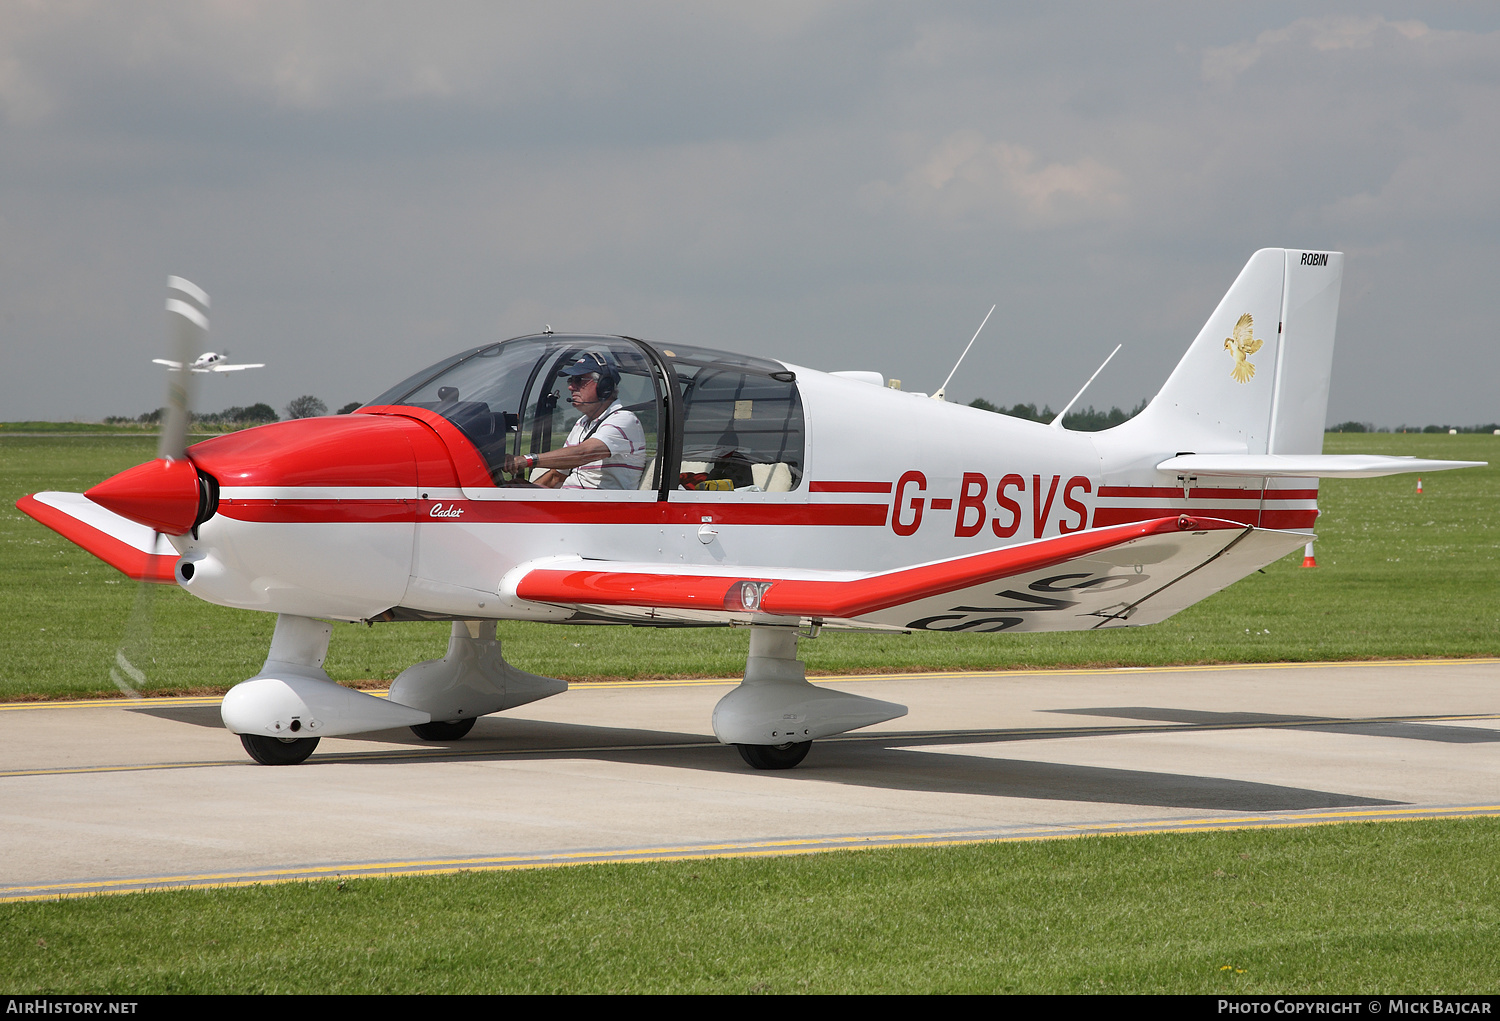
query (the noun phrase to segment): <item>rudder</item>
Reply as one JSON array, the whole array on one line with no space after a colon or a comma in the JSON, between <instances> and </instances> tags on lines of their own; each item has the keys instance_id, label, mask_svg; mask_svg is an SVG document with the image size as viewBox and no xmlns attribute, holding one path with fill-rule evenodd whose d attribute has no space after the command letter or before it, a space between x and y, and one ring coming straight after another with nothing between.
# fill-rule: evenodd
<instances>
[{"instance_id":1,"label":"rudder","mask_svg":"<svg viewBox=\"0 0 1500 1021\"><path fill-rule=\"evenodd\" d=\"M1321 453L1326 423L1332 359L1341 288L1343 253L1287 250L1282 316L1283 332L1276 372L1276 387L1267 452L1276 454Z\"/></svg>"}]
</instances>

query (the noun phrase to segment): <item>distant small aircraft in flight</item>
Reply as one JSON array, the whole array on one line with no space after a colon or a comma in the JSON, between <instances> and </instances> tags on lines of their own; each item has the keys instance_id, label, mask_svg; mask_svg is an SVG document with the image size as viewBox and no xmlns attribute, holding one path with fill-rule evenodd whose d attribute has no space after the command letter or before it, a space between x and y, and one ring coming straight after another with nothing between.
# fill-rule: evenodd
<instances>
[{"instance_id":1,"label":"distant small aircraft in flight","mask_svg":"<svg viewBox=\"0 0 1500 1021\"><path fill-rule=\"evenodd\" d=\"M189 371L197 373L226 372L263 367L265 363L250 363L228 364L224 361L230 352L217 353L209 351L202 354L190 364ZM158 358L151 360L155 363L168 366L170 370L179 371L182 367L182 362Z\"/></svg>"}]
</instances>

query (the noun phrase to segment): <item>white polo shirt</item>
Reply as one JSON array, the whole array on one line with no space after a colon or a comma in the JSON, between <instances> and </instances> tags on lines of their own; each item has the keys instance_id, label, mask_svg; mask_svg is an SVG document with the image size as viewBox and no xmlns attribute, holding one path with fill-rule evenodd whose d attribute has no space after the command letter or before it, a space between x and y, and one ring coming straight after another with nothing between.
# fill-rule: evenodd
<instances>
[{"instance_id":1,"label":"white polo shirt","mask_svg":"<svg viewBox=\"0 0 1500 1021\"><path fill-rule=\"evenodd\" d=\"M571 447L583 443L590 435L601 440L609 449L608 457L572 469L562 484L562 489L602 489L637 490L647 460L644 430L638 418L616 400L600 415L598 428L594 428L595 420L581 417L571 430L565 445Z\"/></svg>"}]
</instances>

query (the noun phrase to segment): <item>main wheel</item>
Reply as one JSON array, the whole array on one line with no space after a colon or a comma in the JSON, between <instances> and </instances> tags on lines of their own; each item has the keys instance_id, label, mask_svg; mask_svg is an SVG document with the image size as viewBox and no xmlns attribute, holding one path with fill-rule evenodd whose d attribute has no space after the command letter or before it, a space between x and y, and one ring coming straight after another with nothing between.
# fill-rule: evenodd
<instances>
[{"instance_id":1,"label":"main wheel","mask_svg":"<svg viewBox=\"0 0 1500 1021\"><path fill-rule=\"evenodd\" d=\"M294 765L305 761L317 747L321 738L281 738L241 733L240 738L244 748L256 762L266 765Z\"/></svg>"},{"instance_id":2,"label":"main wheel","mask_svg":"<svg viewBox=\"0 0 1500 1021\"><path fill-rule=\"evenodd\" d=\"M806 756L811 746L812 741L805 741L778 745L756 745L740 744L734 745L744 761L753 768L764 770L795 768Z\"/></svg>"},{"instance_id":3,"label":"main wheel","mask_svg":"<svg viewBox=\"0 0 1500 1021\"><path fill-rule=\"evenodd\" d=\"M461 739L469 733L475 725L476 717L454 721L435 721L410 727L413 733L421 739L431 741L455 741Z\"/></svg>"}]
</instances>

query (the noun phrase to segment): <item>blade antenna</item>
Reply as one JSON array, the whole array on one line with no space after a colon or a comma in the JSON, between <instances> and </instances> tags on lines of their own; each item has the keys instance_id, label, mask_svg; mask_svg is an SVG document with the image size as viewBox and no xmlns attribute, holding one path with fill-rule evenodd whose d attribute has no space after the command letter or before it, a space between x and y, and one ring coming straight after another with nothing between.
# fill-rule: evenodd
<instances>
[{"instance_id":1,"label":"blade antenna","mask_svg":"<svg viewBox=\"0 0 1500 1021\"><path fill-rule=\"evenodd\" d=\"M933 395L933 400L946 401L946 387L953 377L975 341L995 309L996 305L992 305L992 307L986 315L968 344L943 383Z\"/></svg>"},{"instance_id":2,"label":"blade antenna","mask_svg":"<svg viewBox=\"0 0 1500 1021\"><path fill-rule=\"evenodd\" d=\"M209 295L191 282L181 277L168 276L169 296L166 301L175 359L180 367L176 374L168 373L168 391L165 418L162 422L157 457L169 460L179 460L184 457L191 414L190 388L194 374L190 369L196 355L203 347L209 324L207 314Z\"/></svg>"},{"instance_id":3,"label":"blade antenna","mask_svg":"<svg viewBox=\"0 0 1500 1021\"><path fill-rule=\"evenodd\" d=\"M1056 416L1049 425L1056 428L1060 428L1064 415L1072 408L1094 380L1124 345L1120 342L1106 358L1064 408Z\"/></svg>"}]
</instances>

